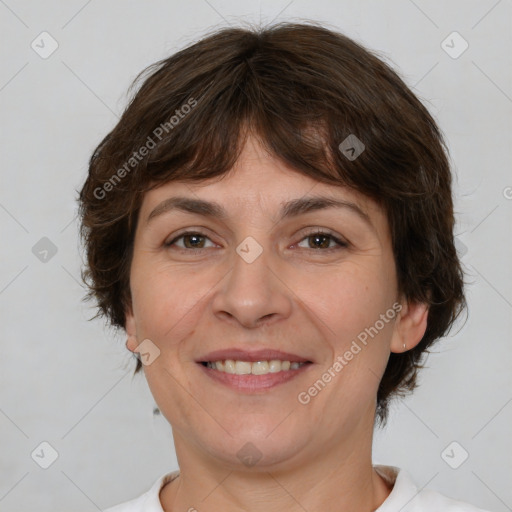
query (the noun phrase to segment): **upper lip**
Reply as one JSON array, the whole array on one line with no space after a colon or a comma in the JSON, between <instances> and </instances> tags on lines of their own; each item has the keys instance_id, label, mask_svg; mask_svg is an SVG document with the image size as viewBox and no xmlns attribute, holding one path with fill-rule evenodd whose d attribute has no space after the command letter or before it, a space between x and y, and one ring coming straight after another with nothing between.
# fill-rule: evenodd
<instances>
[{"instance_id":1,"label":"upper lip","mask_svg":"<svg viewBox=\"0 0 512 512\"><path fill-rule=\"evenodd\" d=\"M250 351L245 349L229 348L231 349L218 350L208 353L196 360L196 362L210 362L228 360L226 359L251 362L277 360L295 362L312 362L308 359L294 354L272 349L252 350Z\"/></svg>"}]
</instances>

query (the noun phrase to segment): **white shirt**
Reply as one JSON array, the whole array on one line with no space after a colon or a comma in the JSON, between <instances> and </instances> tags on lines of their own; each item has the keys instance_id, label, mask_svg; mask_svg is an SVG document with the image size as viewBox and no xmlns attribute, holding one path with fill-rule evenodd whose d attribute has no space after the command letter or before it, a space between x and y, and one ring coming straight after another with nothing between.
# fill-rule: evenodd
<instances>
[{"instance_id":1,"label":"white shirt","mask_svg":"<svg viewBox=\"0 0 512 512\"><path fill-rule=\"evenodd\" d=\"M467 503L451 499L433 490L423 489L419 490L408 473L401 469L391 466L377 465L373 468L393 487L388 497L375 512L490 512L475 507ZM158 495L163 486L178 476L179 469L160 477L147 492L137 498L107 509L103 512L164 512Z\"/></svg>"}]
</instances>

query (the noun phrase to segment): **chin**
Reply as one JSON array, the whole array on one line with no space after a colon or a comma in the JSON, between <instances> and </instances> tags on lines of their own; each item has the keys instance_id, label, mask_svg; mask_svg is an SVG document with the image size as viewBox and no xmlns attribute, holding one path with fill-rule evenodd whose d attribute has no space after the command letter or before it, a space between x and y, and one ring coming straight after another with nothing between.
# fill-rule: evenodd
<instances>
[{"instance_id":1,"label":"chin","mask_svg":"<svg viewBox=\"0 0 512 512\"><path fill-rule=\"evenodd\" d=\"M210 454L217 460L221 460L231 469L241 469L246 468L253 471L266 470L286 463L294 458L311 444L311 437L307 431L300 432L296 431L297 425L287 425L280 419L270 418L264 419L260 417L258 421L251 417L232 424L221 435L218 428L215 435L210 435L206 438L202 437L199 443ZM189 435L192 429L187 429Z\"/></svg>"}]
</instances>

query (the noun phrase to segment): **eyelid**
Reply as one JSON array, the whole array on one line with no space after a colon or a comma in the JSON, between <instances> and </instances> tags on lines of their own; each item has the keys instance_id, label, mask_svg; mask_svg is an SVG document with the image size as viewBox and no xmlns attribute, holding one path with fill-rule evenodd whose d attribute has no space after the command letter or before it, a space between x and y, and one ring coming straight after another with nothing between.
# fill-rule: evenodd
<instances>
[{"instance_id":1,"label":"eyelid","mask_svg":"<svg viewBox=\"0 0 512 512\"><path fill-rule=\"evenodd\" d=\"M319 235L327 235L338 242L348 246L350 243L348 240L335 232L327 228L316 227L311 229L311 230L306 232L301 235L302 237L300 241L304 238L310 236L318 234Z\"/></svg>"},{"instance_id":2,"label":"eyelid","mask_svg":"<svg viewBox=\"0 0 512 512\"><path fill-rule=\"evenodd\" d=\"M328 237L337 244L337 247L333 247L325 249L312 249L310 250L321 252L327 252L338 249L347 248L352 244L347 239L327 228L317 227L312 228L304 228L308 230L299 235L300 239L293 245L297 245L305 239L311 236L318 235L322 235ZM187 235L198 235L209 240L215 244L211 237L202 230L209 231L202 227L197 229L193 228L184 228L184 230L173 235L171 240L164 242L164 247L170 247L178 240ZM178 248L178 250L189 252L198 252L208 249L206 248L188 249Z\"/></svg>"},{"instance_id":3,"label":"eyelid","mask_svg":"<svg viewBox=\"0 0 512 512\"><path fill-rule=\"evenodd\" d=\"M312 236L317 235L326 236L328 237L337 244L337 246L324 249L310 249L319 253L324 252L329 252L348 248L351 244L347 239L339 235L331 230L327 228L316 227L300 235L300 238L296 245L301 242L305 239Z\"/></svg>"},{"instance_id":4,"label":"eyelid","mask_svg":"<svg viewBox=\"0 0 512 512\"><path fill-rule=\"evenodd\" d=\"M191 227L181 230L171 236L169 240L164 241L163 245L168 247L172 245L175 241L187 235L191 235L196 234L208 239L214 243L209 234L206 234L210 231L206 228L202 227L195 228ZM200 248L196 250L201 250Z\"/></svg>"}]
</instances>

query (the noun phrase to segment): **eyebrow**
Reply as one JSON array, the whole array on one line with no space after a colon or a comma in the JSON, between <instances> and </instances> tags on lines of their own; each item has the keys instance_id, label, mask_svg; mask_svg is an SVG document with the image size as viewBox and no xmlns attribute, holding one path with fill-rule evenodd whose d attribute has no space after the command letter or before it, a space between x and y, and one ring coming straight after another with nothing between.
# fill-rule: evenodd
<instances>
[{"instance_id":1,"label":"eyebrow","mask_svg":"<svg viewBox=\"0 0 512 512\"><path fill-rule=\"evenodd\" d=\"M344 208L349 210L356 214L374 230L374 227L368 214L362 210L359 206L352 202L324 196L311 196L292 200L284 203L282 205L278 221L294 217L311 212L331 208ZM152 210L147 219L146 223L165 213L176 210L221 220L225 220L229 217L223 206L218 203L199 199L181 196L167 198L159 204Z\"/></svg>"}]
</instances>

